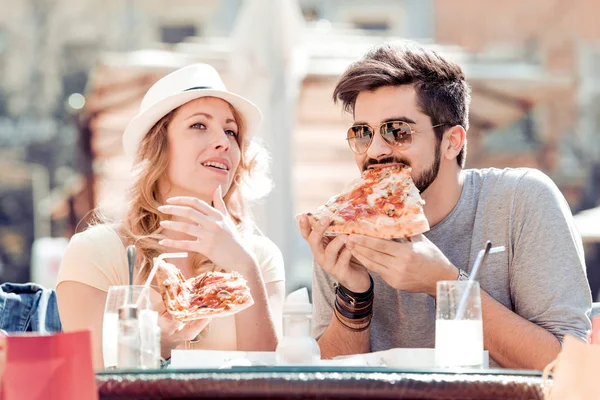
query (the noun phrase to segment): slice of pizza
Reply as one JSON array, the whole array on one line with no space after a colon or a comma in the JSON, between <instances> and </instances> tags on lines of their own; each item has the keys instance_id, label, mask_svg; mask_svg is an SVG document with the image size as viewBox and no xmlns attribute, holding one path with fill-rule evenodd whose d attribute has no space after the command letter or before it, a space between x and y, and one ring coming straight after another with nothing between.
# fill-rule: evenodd
<instances>
[{"instance_id":1,"label":"slice of pizza","mask_svg":"<svg viewBox=\"0 0 600 400\"><path fill-rule=\"evenodd\" d=\"M161 261L156 272L156 277L161 295L167 311L176 319L180 321L188 321L206 318L222 317L234 314L250 306L254 303L245 279L237 272L223 272L209 271L187 280L183 276L178 268L174 265Z\"/></svg>"},{"instance_id":2,"label":"slice of pizza","mask_svg":"<svg viewBox=\"0 0 600 400\"><path fill-rule=\"evenodd\" d=\"M429 225L423 211L424 202L421 197L410 176L411 168L403 165L395 165L389 167L365 170L360 179L355 180L344 192L331 198L326 204L318 208L316 212L310 215L315 222L324 217L329 217L331 224L325 234L357 234L386 239L406 239L429 230Z\"/></svg>"}]
</instances>

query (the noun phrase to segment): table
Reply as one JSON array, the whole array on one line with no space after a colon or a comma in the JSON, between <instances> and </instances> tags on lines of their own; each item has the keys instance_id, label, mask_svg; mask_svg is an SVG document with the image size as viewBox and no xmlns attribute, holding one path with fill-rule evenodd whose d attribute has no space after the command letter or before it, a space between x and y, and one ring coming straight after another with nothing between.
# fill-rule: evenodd
<instances>
[{"instance_id":1,"label":"table","mask_svg":"<svg viewBox=\"0 0 600 400\"><path fill-rule=\"evenodd\" d=\"M541 373L534 371L503 370L467 371L452 372L440 370L402 370L379 367L236 367L226 370L205 369L201 370L105 371L96 373L100 398L178 399L191 398L203 399L207 398L216 399L230 398L235 399L342 399L346 400L385 399L543 399Z\"/></svg>"}]
</instances>

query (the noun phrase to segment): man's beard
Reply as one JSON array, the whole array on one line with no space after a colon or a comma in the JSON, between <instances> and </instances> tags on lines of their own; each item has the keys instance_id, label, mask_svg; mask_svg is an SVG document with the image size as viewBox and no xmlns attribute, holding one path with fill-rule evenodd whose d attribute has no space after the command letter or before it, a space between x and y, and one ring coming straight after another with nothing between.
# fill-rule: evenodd
<instances>
[{"instance_id":1,"label":"man's beard","mask_svg":"<svg viewBox=\"0 0 600 400\"><path fill-rule=\"evenodd\" d=\"M430 167L422 172L420 175L413 178L414 184L421 194L434 182L439 172L441 161L441 141L439 141L436 147L434 161ZM406 165L410 167L411 165L408 159L401 157L386 157L388 158L376 159L368 158L363 164L362 171L365 171L370 165L383 164L392 164L397 163Z\"/></svg>"}]
</instances>

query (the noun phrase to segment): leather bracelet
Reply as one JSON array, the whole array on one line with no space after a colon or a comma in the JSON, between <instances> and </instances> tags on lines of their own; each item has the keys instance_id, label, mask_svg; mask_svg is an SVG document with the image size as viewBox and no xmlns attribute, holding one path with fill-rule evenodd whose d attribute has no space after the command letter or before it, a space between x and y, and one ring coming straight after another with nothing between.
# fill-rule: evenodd
<instances>
[{"instance_id":1,"label":"leather bracelet","mask_svg":"<svg viewBox=\"0 0 600 400\"><path fill-rule=\"evenodd\" d=\"M340 301L339 297L336 297L335 302L336 305L343 310L349 313L356 314L362 314L368 311L372 311L373 309L373 302L370 302L360 306L361 307L354 307L342 301Z\"/></svg>"},{"instance_id":2,"label":"leather bracelet","mask_svg":"<svg viewBox=\"0 0 600 400\"><path fill-rule=\"evenodd\" d=\"M363 302L355 302L353 303L347 299L339 295L336 295L335 298L340 304L350 311L356 311L365 309L369 307L372 307L374 298L372 298Z\"/></svg>"},{"instance_id":3,"label":"leather bracelet","mask_svg":"<svg viewBox=\"0 0 600 400\"><path fill-rule=\"evenodd\" d=\"M373 298L374 294L374 282L371 276L369 274L370 283L370 287L366 292L358 293L352 291L348 289L339 283L335 286L336 290L336 295L340 296L344 301L353 304L358 303L365 302Z\"/></svg>"},{"instance_id":4,"label":"leather bracelet","mask_svg":"<svg viewBox=\"0 0 600 400\"><path fill-rule=\"evenodd\" d=\"M339 323L347 329L353 332L362 332L366 330L370 327L371 321L371 319L368 320L365 326L361 327L354 327L350 326L342 321L338 313L334 310L334 314Z\"/></svg>"},{"instance_id":5,"label":"leather bracelet","mask_svg":"<svg viewBox=\"0 0 600 400\"><path fill-rule=\"evenodd\" d=\"M336 310L335 309L335 313L339 321L343 322L346 325L354 327L359 327L370 322L372 319L372 315L368 315L367 317L362 318L358 320L354 319L350 319L345 317Z\"/></svg>"},{"instance_id":6,"label":"leather bracelet","mask_svg":"<svg viewBox=\"0 0 600 400\"><path fill-rule=\"evenodd\" d=\"M347 318L352 319L350 320L361 319L367 317L371 315L372 315L372 307L369 307L365 310L361 312L356 312L347 310L342 307L339 303L337 298L336 297L335 303L335 307L340 314Z\"/></svg>"}]
</instances>

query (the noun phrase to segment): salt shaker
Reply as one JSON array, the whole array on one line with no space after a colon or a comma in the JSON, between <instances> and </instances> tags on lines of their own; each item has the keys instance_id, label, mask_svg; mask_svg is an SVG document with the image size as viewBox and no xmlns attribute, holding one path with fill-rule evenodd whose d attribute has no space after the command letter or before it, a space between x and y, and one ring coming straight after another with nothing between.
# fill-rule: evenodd
<instances>
[{"instance_id":1,"label":"salt shaker","mask_svg":"<svg viewBox=\"0 0 600 400\"><path fill-rule=\"evenodd\" d=\"M137 369L140 365L140 334L138 316L138 309L133 305L127 305L120 308L118 313L119 319L118 328L118 356L117 367L123 369Z\"/></svg>"},{"instance_id":2,"label":"salt shaker","mask_svg":"<svg viewBox=\"0 0 600 400\"><path fill-rule=\"evenodd\" d=\"M305 287L290 294L284 303L283 312L283 336L279 341L276 351L276 360L278 365L315 365L319 363L321 358L320 349L317 342L311 335L311 321L312 307L308 299L308 293Z\"/></svg>"}]
</instances>

